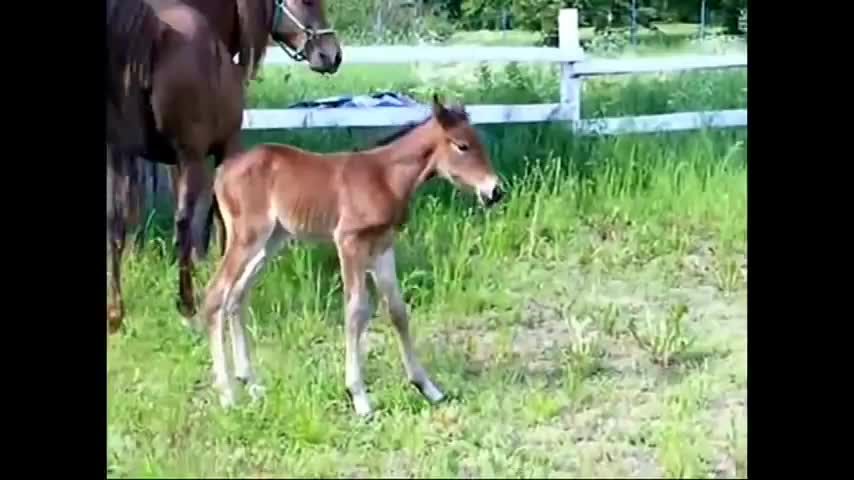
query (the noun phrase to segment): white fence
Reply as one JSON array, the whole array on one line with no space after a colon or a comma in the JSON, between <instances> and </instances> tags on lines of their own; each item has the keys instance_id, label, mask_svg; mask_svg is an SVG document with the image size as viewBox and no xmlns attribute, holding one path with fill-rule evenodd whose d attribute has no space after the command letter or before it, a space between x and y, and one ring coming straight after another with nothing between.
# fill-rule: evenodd
<instances>
[{"instance_id":1,"label":"white fence","mask_svg":"<svg viewBox=\"0 0 854 480\"><path fill-rule=\"evenodd\" d=\"M747 126L747 109L677 113L626 117L581 119L581 102L582 82L585 77L704 69L747 68L746 54L703 56L687 56L622 60L586 59L579 42L577 9L562 9L559 14L559 47L483 47L461 46L442 47L410 46L344 47L344 64L380 64L421 62L438 63L519 62L561 63L560 102L546 104L472 105L466 106L473 123L479 124L504 123L564 122L578 133L614 134L633 132L653 132L686 130L707 127ZM335 127L377 127L402 125L423 119L429 112L425 107L391 107L323 109L302 108L286 109L253 109L244 111L243 129L277 129ZM292 60L276 48L270 47L264 63L268 65L293 64Z\"/></svg>"}]
</instances>

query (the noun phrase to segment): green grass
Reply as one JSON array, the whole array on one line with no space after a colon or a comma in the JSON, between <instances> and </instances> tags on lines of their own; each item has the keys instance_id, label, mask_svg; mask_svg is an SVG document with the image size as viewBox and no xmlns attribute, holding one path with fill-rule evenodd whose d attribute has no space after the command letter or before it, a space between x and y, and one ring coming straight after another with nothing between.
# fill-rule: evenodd
<instances>
[{"instance_id":1,"label":"green grass","mask_svg":"<svg viewBox=\"0 0 854 480\"><path fill-rule=\"evenodd\" d=\"M506 30L502 31L490 30L474 30L470 31L462 31L454 32L445 43L451 45L472 45L495 46L534 46L542 43L542 36L539 32L535 32L522 30Z\"/></svg>"},{"instance_id":2,"label":"green grass","mask_svg":"<svg viewBox=\"0 0 854 480\"><path fill-rule=\"evenodd\" d=\"M170 262L169 211L162 212L156 224L162 228L142 252L127 255L124 276L128 315L124 331L110 339L108 350L108 467L110 476L526 476L746 476L746 131L728 130L602 138L572 138L559 125L481 127L497 168L511 185L504 203L486 212L439 180L432 181L416 196L410 222L398 237L398 272L411 313L418 354L436 383L454 399L432 408L406 383L387 313L379 308L366 336L365 377L377 415L370 423L354 418L343 384L343 316L337 258L330 245L303 245L287 251L266 266L252 294L247 323L254 341L253 358L268 391L263 403L221 411L212 390L207 340L185 330L174 308L178 268ZM737 73L659 77L593 85L585 91L586 115L614 115L741 106L747 93L743 75ZM364 92L385 84L423 98L429 91L412 70L348 67L328 81L295 72L287 83L275 79L285 70L265 69L263 82L253 86L251 105L273 107L343 91ZM537 70L514 74L498 68L490 88L449 78L440 88L472 102L539 102L550 80ZM279 141L323 151L366 146L381 134L367 129L249 132L245 142ZM196 285L205 285L216 258L200 264Z\"/></svg>"},{"instance_id":3,"label":"green grass","mask_svg":"<svg viewBox=\"0 0 854 480\"><path fill-rule=\"evenodd\" d=\"M746 50L746 44L743 39L723 35L721 27L706 27L704 40L699 40L699 25L687 23L657 23L658 32L640 26L637 31L637 45L631 45L629 41L629 28L617 28L611 31L619 37L618 42L603 42L602 35L595 35L593 27L582 27L579 31L579 38L588 55L593 57L602 56L651 56L677 54L742 52ZM519 30L499 31L495 30L457 31L449 37L445 43L451 45L518 46L536 46L542 44L543 36L538 32Z\"/></svg>"},{"instance_id":4,"label":"green grass","mask_svg":"<svg viewBox=\"0 0 854 480\"><path fill-rule=\"evenodd\" d=\"M378 67L371 65L344 65L334 77L321 77L302 68L266 67L249 93L248 108L283 108L300 101L342 94L364 94L386 90L401 92L421 101L428 99L434 91L468 104L487 103L543 103L559 101L559 84L557 66L511 64L427 66L397 65ZM716 71L605 77L589 79L584 82L582 113L583 117L638 115L714 109L747 108L747 72L742 69Z\"/></svg>"}]
</instances>

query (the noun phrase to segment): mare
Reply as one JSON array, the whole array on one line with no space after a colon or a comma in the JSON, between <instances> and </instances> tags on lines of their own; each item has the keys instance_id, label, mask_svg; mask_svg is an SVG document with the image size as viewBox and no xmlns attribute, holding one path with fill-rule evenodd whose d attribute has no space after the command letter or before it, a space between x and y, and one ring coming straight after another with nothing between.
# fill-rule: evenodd
<instances>
[{"instance_id":1,"label":"mare","mask_svg":"<svg viewBox=\"0 0 854 480\"><path fill-rule=\"evenodd\" d=\"M127 195L139 190L132 162L124 157L141 157L173 166L173 190L178 198L174 222L179 266L178 310L186 319L196 314L192 282L192 261L193 241L197 240L196 251L206 251L208 230L193 235L193 219L197 211L205 212L205 206L200 204L210 199L211 178L203 160L212 154L216 166L226 157L241 150L239 135L244 105L245 83L262 59L267 40L271 35L285 48L289 47L305 54L316 71L335 71L340 63L340 48L335 37L330 38L322 28L326 23L321 0L298 2L294 0L229 0L222 16L210 21L196 6L224 5L225 0L201 1L148 0L148 16L152 9L159 21L157 30L135 30L150 46L146 67L150 78L136 101L143 112L139 123L141 140L136 147L127 151L113 163L122 167L108 170L108 183L115 186L110 195L113 208L108 208L109 291L107 312L111 331L117 331L124 315L120 278L120 266L130 208L125 206ZM108 5L108 24L132 24L131 20L112 1ZM209 226L216 205L211 205L205 217ZM232 61L233 51L238 51L240 60L236 66ZM121 76L122 69L112 69L107 75ZM229 23L233 24L230 31L220 31Z\"/></svg>"},{"instance_id":2,"label":"mare","mask_svg":"<svg viewBox=\"0 0 854 480\"><path fill-rule=\"evenodd\" d=\"M208 22L225 45L232 56L237 56L238 64L243 69L245 80L251 80L255 77L271 39L293 59L298 62L305 61L313 72L324 74L335 74L341 63L342 56L340 44L326 17L324 0L147 0L157 10L178 4L190 6L207 18ZM202 217L193 223L194 240L193 249L198 258L203 258L207 253L212 224L218 209L216 199L207 211L201 210ZM179 191L177 166L170 169L174 193ZM224 248L223 230L219 227L220 247ZM214 166L220 165L221 158L215 157Z\"/></svg>"},{"instance_id":3,"label":"mare","mask_svg":"<svg viewBox=\"0 0 854 480\"><path fill-rule=\"evenodd\" d=\"M159 162L179 166L178 207L175 219L179 258L179 308L186 317L195 311L192 287L192 267L190 259L190 223L197 198L211 188L211 180L203 162L205 156L211 153L222 156L236 151L242 118L244 85L240 69L233 64L227 49L210 28L205 18L192 8L177 5L157 11L146 3L136 0L132 3L107 2L107 28L148 47L137 52L130 52L123 43L108 43L109 54L115 59L107 64L107 81L119 85L124 82L129 68L135 67L145 81L133 95L134 125L119 125L114 129L125 135L130 127L136 127L137 141L108 156L108 185L112 186L108 200L108 322L113 333L119 328L124 314L120 269L128 218L127 196L135 157L142 157ZM108 117L110 91L108 87Z\"/></svg>"},{"instance_id":4,"label":"mare","mask_svg":"<svg viewBox=\"0 0 854 480\"><path fill-rule=\"evenodd\" d=\"M370 316L370 300L366 283L368 272L387 303L408 380L432 403L440 401L445 395L435 386L416 357L409 329L409 318L397 278L394 245L395 231L406 222L410 199L421 184L438 174L460 188L471 188L486 207L502 198L502 190L487 153L462 106L446 107L434 95L431 116L384 145L361 151L318 154L287 145L263 144L226 160L216 174L214 186L226 232L225 254L208 286L200 318L208 330L216 389L223 407L234 404L234 390L225 366L224 321L228 318L236 380L246 385L251 398L258 399L265 392L252 367L242 316L250 289L264 262L272 257L286 240L333 242L338 252L345 304L345 385L357 415L369 415L372 411L362 377L360 342Z\"/></svg>"}]
</instances>

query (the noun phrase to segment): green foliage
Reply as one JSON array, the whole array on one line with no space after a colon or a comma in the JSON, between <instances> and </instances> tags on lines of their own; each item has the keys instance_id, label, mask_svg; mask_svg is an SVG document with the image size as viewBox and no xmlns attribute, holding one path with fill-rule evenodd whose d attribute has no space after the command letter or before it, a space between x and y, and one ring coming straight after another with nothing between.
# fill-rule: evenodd
<instances>
[{"instance_id":1,"label":"green foliage","mask_svg":"<svg viewBox=\"0 0 854 480\"><path fill-rule=\"evenodd\" d=\"M421 3L425 15L434 18L441 18L445 28L460 30L499 29L502 15L506 13L512 29L542 33L545 44L557 44L557 19L560 8L576 8L579 12L579 22L581 27L594 27L597 33L630 26L632 17L631 0L434 0ZM700 2L696 0L637 0L637 22L639 26L651 30L656 30L654 22L681 22L698 23L700 18ZM746 0L707 0L706 7L718 24L722 25L727 34L739 34L744 32L739 22L746 7ZM369 0L366 4L349 0L342 5L362 11L359 15L348 15L346 22L368 30L375 23L376 11L391 8L389 0ZM387 28L400 32L413 30L412 17L413 9L398 7L398 16L409 20L387 22Z\"/></svg>"},{"instance_id":2,"label":"green foliage","mask_svg":"<svg viewBox=\"0 0 854 480\"><path fill-rule=\"evenodd\" d=\"M562 0L513 0L511 11L512 11L514 27L529 30L541 32L544 36L546 44L553 44L557 43L557 20L559 10L564 7L566 2ZM569 2L570 3L584 3L583 1Z\"/></svg>"},{"instance_id":3,"label":"green foliage","mask_svg":"<svg viewBox=\"0 0 854 480\"><path fill-rule=\"evenodd\" d=\"M494 28L496 24L496 20L500 18L502 12L511 8L512 0L463 0L461 3L461 10L462 16L465 20L465 25L470 28L477 29Z\"/></svg>"},{"instance_id":4,"label":"green foliage","mask_svg":"<svg viewBox=\"0 0 854 480\"><path fill-rule=\"evenodd\" d=\"M442 41L448 38L455 29L446 10L442 8L442 4L435 5L419 1L395 0L345 0L327 3L328 14L333 25L347 44L385 44L408 43L415 41Z\"/></svg>"}]
</instances>

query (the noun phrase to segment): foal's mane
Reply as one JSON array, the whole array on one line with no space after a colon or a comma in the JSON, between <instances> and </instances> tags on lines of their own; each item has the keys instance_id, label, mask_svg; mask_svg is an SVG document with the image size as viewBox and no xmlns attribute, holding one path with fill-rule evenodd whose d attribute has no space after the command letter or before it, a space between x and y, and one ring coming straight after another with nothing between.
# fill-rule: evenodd
<instances>
[{"instance_id":1,"label":"foal's mane","mask_svg":"<svg viewBox=\"0 0 854 480\"><path fill-rule=\"evenodd\" d=\"M425 124L434 117L431 115L417 122L407 124L398 130L382 138L373 144L374 147L386 146L405 136L417 128ZM458 106L447 107L443 111L441 120L447 125L453 125L463 121L468 122L469 116L462 107Z\"/></svg>"},{"instance_id":2,"label":"foal's mane","mask_svg":"<svg viewBox=\"0 0 854 480\"><path fill-rule=\"evenodd\" d=\"M266 51L271 30L275 3L271 0L236 0L237 5L239 48L239 64L245 69L245 78L250 79L254 77Z\"/></svg>"}]
</instances>

